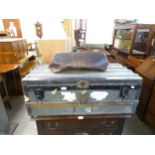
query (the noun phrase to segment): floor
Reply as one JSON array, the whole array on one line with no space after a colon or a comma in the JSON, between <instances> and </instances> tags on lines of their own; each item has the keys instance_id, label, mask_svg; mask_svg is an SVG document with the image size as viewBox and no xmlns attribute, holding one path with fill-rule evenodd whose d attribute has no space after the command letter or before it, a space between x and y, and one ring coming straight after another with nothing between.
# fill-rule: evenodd
<instances>
[{"instance_id":1,"label":"floor","mask_svg":"<svg viewBox=\"0 0 155 155\"><path fill-rule=\"evenodd\" d=\"M8 111L8 115L10 122L10 124L17 124L17 126L13 134L16 135L37 135L37 130L35 122L31 120L27 113L23 98L24 97L13 97L11 98L12 104L11 102L13 109L10 111ZM155 133L155 131L154 131L150 128L143 122L140 121L136 114L132 116L133 117L126 120L123 132L123 135L154 135Z\"/></svg>"}]
</instances>

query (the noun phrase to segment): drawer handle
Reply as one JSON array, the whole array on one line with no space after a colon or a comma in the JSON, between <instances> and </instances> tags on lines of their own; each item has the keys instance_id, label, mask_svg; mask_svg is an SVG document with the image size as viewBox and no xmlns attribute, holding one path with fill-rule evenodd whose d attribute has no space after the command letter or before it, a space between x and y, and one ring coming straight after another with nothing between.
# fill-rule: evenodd
<instances>
[{"instance_id":1,"label":"drawer handle","mask_svg":"<svg viewBox=\"0 0 155 155\"><path fill-rule=\"evenodd\" d=\"M102 124L105 125L107 123L104 121L102 121Z\"/></svg>"},{"instance_id":2,"label":"drawer handle","mask_svg":"<svg viewBox=\"0 0 155 155\"><path fill-rule=\"evenodd\" d=\"M56 129L59 125L58 121L57 124L56 122L53 126L53 123L51 127L51 123L48 123L47 125L49 129Z\"/></svg>"},{"instance_id":3,"label":"drawer handle","mask_svg":"<svg viewBox=\"0 0 155 155\"><path fill-rule=\"evenodd\" d=\"M112 127L112 125L107 124L104 126L108 127Z\"/></svg>"},{"instance_id":4,"label":"drawer handle","mask_svg":"<svg viewBox=\"0 0 155 155\"><path fill-rule=\"evenodd\" d=\"M111 124L115 124L115 121L111 121Z\"/></svg>"},{"instance_id":5,"label":"drawer handle","mask_svg":"<svg viewBox=\"0 0 155 155\"><path fill-rule=\"evenodd\" d=\"M115 123L115 121L111 121L111 123L110 124L106 124L106 122L104 121L102 121L102 124L108 126L114 125Z\"/></svg>"}]
</instances>

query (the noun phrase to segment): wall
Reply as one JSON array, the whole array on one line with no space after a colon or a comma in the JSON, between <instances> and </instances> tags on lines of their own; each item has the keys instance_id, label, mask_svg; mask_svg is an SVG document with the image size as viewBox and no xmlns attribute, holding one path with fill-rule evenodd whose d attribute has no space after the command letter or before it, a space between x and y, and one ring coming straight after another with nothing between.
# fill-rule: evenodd
<instances>
[{"instance_id":1,"label":"wall","mask_svg":"<svg viewBox=\"0 0 155 155\"><path fill-rule=\"evenodd\" d=\"M68 0L63 0L65 1L59 0L54 1L52 0L40 0L36 2L36 0L29 0L25 1L17 0L9 1L11 0L1 1L1 5L0 14L0 19L5 18L17 18L21 19L21 26L23 31L23 35L25 39L31 40L38 39L35 35L34 27L34 23L39 20L43 24L44 34L43 39L65 39L66 37L63 31L61 21L66 18L75 19L81 18L88 19L88 23L87 40L88 43L111 43L112 39L113 28L114 24L113 23L114 19L119 18L135 19L139 19L139 23L155 23L154 10L154 1L152 0L135 1L131 0L123 1L125 0L110 0L106 1L100 0L91 0L91 2L80 0L76 0L72 1ZM0 23L0 29L2 26L1 21Z\"/></svg>"},{"instance_id":2,"label":"wall","mask_svg":"<svg viewBox=\"0 0 155 155\"><path fill-rule=\"evenodd\" d=\"M63 52L67 51L64 49L66 48L65 45L65 40L41 40L38 42L38 46L41 56L41 62L44 63L50 64L53 59L55 54L62 52Z\"/></svg>"},{"instance_id":3,"label":"wall","mask_svg":"<svg viewBox=\"0 0 155 155\"><path fill-rule=\"evenodd\" d=\"M4 30L2 22L0 22L0 31L3 30Z\"/></svg>"},{"instance_id":4,"label":"wall","mask_svg":"<svg viewBox=\"0 0 155 155\"><path fill-rule=\"evenodd\" d=\"M34 18L33 20L33 18L26 20L23 18L21 18L21 25L23 33L24 38L26 38L30 40L33 40L38 39L35 34L35 27L34 25L38 20L41 24L42 22L43 31L43 35L42 39L65 39L65 34L63 30L62 23L60 22L64 19L55 19L47 18L43 18L37 17L39 18Z\"/></svg>"},{"instance_id":5,"label":"wall","mask_svg":"<svg viewBox=\"0 0 155 155\"><path fill-rule=\"evenodd\" d=\"M35 30L34 23L36 23L38 21L42 23L43 27L43 35L42 39L48 39L64 40L66 39L66 35L64 32L63 27L61 21L64 20L60 18L54 19L47 18L43 18L37 17L39 18L24 19L26 18L20 18L22 33L23 33L23 37L27 39L29 41L33 41L38 39L35 34ZM89 43L111 43L112 41L113 30L114 24L114 19L112 18L103 19L97 18L99 19L94 19L88 18L87 23L87 33L86 42ZM155 23L155 19L138 19L138 22L141 23ZM3 26L1 21L0 24L0 30L3 30ZM1 18L0 21L2 20Z\"/></svg>"},{"instance_id":6,"label":"wall","mask_svg":"<svg viewBox=\"0 0 155 155\"><path fill-rule=\"evenodd\" d=\"M64 32L63 27L61 21L64 19L58 18L52 19L49 17L42 18L44 17L32 18L32 17L27 19L27 18L23 17L25 16L19 18L18 16L13 18L16 19L20 19L21 26L23 37L24 38L25 38L29 41L33 41L37 39L39 39L38 38L35 33L35 27L34 25L38 20L41 24L42 22L43 30L43 35L42 39L65 39L66 37L65 33ZM2 22L2 19L6 17L2 17L1 19L0 17L0 30L4 30ZM6 18L10 19L13 17L8 17Z\"/></svg>"}]
</instances>

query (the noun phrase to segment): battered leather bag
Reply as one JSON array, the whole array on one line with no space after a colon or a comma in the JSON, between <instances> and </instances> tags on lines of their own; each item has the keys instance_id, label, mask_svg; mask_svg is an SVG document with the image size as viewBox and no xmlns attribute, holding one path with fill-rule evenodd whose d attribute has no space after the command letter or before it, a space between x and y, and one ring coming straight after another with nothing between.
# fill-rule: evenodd
<instances>
[{"instance_id":1,"label":"battered leather bag","mask_svg":"<svg viewBox=\"0 0 155 155\"><path fill-rule=\"evenodd\" d=\"M62 53L56 54L54 58L52 63L49 66L49 67L51 71L57 73L55 72L60 72L64 70L72 68L73 69L89 69L96 70L105 71L109 63L107 57L104 53L98 52L94 52L90 51L88 52L78 52Z\"/></svg>"}]
</instances>

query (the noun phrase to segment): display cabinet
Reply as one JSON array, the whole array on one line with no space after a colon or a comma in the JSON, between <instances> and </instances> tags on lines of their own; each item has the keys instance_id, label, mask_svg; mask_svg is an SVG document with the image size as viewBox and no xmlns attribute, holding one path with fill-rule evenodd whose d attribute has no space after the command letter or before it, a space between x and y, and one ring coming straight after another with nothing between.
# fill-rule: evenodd
<instances>
[{"instance_id":1,"label":"display cabinet","mask_svg":"<svg viewBox=\"0 0 155 155\"><path fill-rule=\"evenodd\" d=\"M129 67L133 69L134 70L143 63L148 56L152 55L153 47L154 43L155 31L155 25L151 24L127 24L125 25L119 25L115 26L114 30L112 47L110 51L109 52L111 59L112 57L112 62L115 62L120 63Z\"/></svg>"},{"instance_id":2,"label":"display cabinet","mask_svg":"<svg viewBox=\"0 0 155 155\"><path fill-rule=\"evenodd\" d=\"M144 58L150 55L151 50L152 46L153 39L155 34L155 25L151 24L132 24L128 25L123 25L117 26L114 28L113 43L113 49L117 50L117 52L122 53L127 56L129 56L130 55Z\"/></svg>"}]
</instances>

